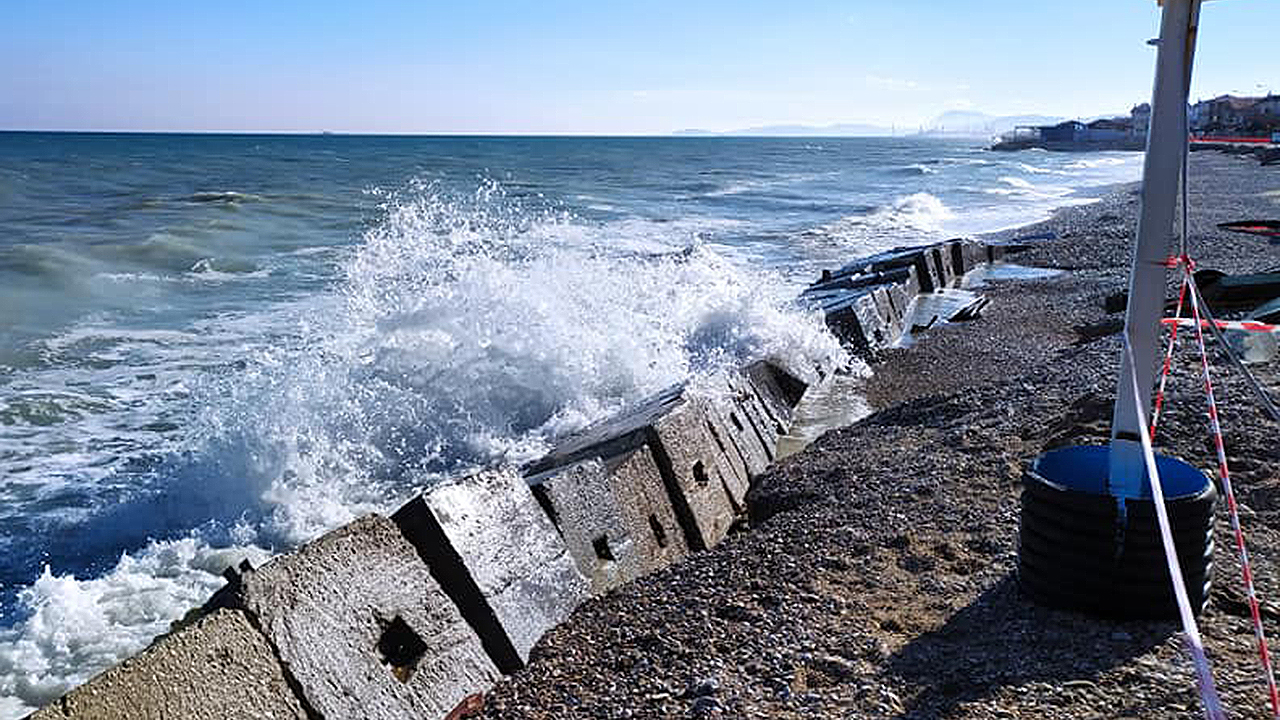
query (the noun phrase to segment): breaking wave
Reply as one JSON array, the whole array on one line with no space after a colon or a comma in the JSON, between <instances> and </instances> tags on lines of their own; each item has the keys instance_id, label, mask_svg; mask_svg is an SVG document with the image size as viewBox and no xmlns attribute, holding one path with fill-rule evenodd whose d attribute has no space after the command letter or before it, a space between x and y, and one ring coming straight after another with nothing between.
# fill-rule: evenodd
<instances>
[{"instance_id":1,"label":"breaking wave","mask_svg":"<svg viewBox=\"0 0 1280 720\"><path fill-rule=\"evenodd\" d=\"M232 314L173 337L119 338L78 331L100 348L128 341L133 361L184 369L172 392L188 409L161 429L161 450L112 467L95 481L100 487L131 488L121 501L92 506L76 514L77 552L115 560L98 572L45 571L33 584L19 590L0 636L0 704L0 717L20 716L138 649L222 583L219 572L246 556L259 561L368 511L387 511L422 486L479 465L528 461L548 449L549 442L680 380L707 377L754 357L772 357L808 379L818 363L843 362L844 354L816 314L792 305L793 289L774 276L703 245L693 228L625 222L592 226L554 208L528 207L489 181L465 195L424 181L393 192L377 192L380 217L342 261L341 279L329 291L252 313ZM904 222L925 224L945 208L932 196L911 197L886 210ZM79 454L62 460L68 467L93 461ZM111 410L101 410L100 426L112 425ZM189 265L194 272L241 270ZM74 554L49 556L54 567ZM78 347L85 339L66 337L61 341Z\"/></svg>"}]
</instances>

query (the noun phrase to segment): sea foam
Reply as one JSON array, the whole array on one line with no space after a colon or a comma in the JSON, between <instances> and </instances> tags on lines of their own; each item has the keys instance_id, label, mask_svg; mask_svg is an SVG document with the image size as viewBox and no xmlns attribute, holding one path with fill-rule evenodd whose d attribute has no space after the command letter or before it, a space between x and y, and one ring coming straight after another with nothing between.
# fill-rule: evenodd
<instances>
[{"instance_id":1,"label":"sea foam","mask_svg":"<svg viewBox=\"0 0 1280 720\"><path fill-rule=\"evenodd\" d=\"M710 378L753 357L771 357L811 380L816 364L840 364L846 359L817 314L793 305L794 289L775 276L716 252L690 226L623 221L593 226L553 207L530 207L507 196L500 184L487 182L463 195L426 182L379 194L380 217L341 262L340 280L328 292L249 313L232 314L173 337L128 338L160 362L166 348L202 358L183 387L189 408L183 432L141 470L135 495L75 522L102 547L132 547L104 572L77 578L54 566L18 593L15 616L0 634L0 715L15 718L139 649L222 583L219 572L247 555L258 562L366 512L388 511L421 486L480 465L522 463L546 451L553 440L677 382ZM931 203L922 197L899 208L904 217L928 215ZM188 348L193 336L210 338L208 348ZM84 332L60 340L74 345L91 340Z\"/></svg>"}]
</instances>

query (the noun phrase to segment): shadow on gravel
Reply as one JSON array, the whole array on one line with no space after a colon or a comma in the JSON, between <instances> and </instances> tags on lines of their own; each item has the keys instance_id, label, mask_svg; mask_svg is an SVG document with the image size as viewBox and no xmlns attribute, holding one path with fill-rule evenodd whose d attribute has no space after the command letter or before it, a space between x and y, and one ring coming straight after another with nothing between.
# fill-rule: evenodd
<instances>
[{"instance_id":1,"label":"shadow on gravel","mask_svg":"<svg viewBox=\"0 0 1280 720\"><path fill-rule=\"evenodd\" d=\"M888 680L902 687L905 709L898 718L934 718L947 716L960 704L981 699L1005 687L1041 681L1059 686L1074 681L1085 692L1097 674L1145 653L1168 639L1177 627L1166 622L1116 622L1036 606L1019 590L1015 573L1010 573L964 608L956 612L942 627L917 637L888 659L884 672Z\"/></svg>"}]
</instances>

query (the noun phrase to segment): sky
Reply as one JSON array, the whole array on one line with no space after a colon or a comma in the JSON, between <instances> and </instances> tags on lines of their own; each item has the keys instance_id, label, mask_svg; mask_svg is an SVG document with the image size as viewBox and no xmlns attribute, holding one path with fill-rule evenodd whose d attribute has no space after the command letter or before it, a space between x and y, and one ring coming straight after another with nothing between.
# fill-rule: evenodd
<instances>
[{"instance_id":1,"label":"sky","mask_svg":"<svg viewBox=\"0 0 1280 720\"><path fill-rule=\"evenodd\" d=\"M432 0L222 0L211 2L132 0L6 0L0 10L0 129L299 132L664 134L686 128L724 130L773 124L876 123L914 130L948 109L1074 117L1123 112L1150 96L1155 50L1144 42L1158 34L1159 12L1154 0L905 0L677 1L613 2ZM1273 51L1280 4L1276 0L1213 0L1202 8L1192 99L1222 94L1280 92L1280 53Z\"/></svg>"}]
</instances>

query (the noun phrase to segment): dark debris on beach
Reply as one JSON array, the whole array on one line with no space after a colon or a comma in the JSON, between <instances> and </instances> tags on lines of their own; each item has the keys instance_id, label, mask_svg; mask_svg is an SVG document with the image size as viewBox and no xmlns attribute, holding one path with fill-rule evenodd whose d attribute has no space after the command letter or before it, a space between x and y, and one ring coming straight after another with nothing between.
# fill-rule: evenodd
<instances>
[{"instance_id":1,"label":"dark debris on beach","mask_svg":"<svg viewBox=\"0 0 1280 720\"><path fill-rule=\"evenodd\" d=\"M1091 205L1068 208L1044 223L1003 234L1004 239L1050 231L1057 236L1011 258L1018 263L1068 270L1050 280L994 282L984 289L993 301L979 320L930 330L910 349L888 351L865 389L877 412L848 428L831 431L757 480L751 493L751 526L713 549L586 604L540 643L529 666L487 694L484 713L494 718L1195 718L1201 716L1193 676L1173 622L1114 622L1035 606L1019 592L1015 575L1020 476L1029 460L1049 447L1107 440L1123 313L1108 312L1106 299L1124 290L1138 199L1130 185ZM1261 415L1238 378L1216 354L1214 367L1229 455L1260 593L1267 601L1280 601L1280 429ZM1280 264L1280 245L1216 229L1216 222L1280 214L1280 170L1219 154L1197 153L1192 158L1190 238L1201 265L1236 273ZM1223 699L1232 717L1270 717L1228 524L1220 504L1213 597L1199 620ZM1157 448L1208 469L1214 463L1193 343L1182 343ZM1274 396L1280 396L1280 360L1252 367ZM1266 605L1267 630L1280 645L1280 604Z\"/></svg>"}]
</instances>

